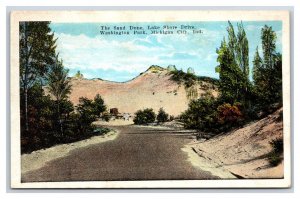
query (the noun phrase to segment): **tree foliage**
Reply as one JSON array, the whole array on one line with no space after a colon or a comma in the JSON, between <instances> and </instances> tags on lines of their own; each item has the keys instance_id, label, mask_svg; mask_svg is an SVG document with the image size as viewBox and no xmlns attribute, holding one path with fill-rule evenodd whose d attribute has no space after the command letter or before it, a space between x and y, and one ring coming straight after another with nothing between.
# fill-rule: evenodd
<instances>
[{"instance_id":1,"label":"tree foliage","mask_svg":"<svg viewBox=\"0 0 300 199\"><path fill-rule=\"evenodd\" d=\"M157 121L160 123L167 122L169 117L169 113L168 115L163 108L160 108L158 113L157 116Z\"/></svg>"},{"instance_id":2,"label":"tree foliage","mask_svg":"<svg viewBox=\"0 0 300 199\"><path fill-rule=\"evenodd\" d=\"M217 60L219 64L216 68L216 72L219 72L220 76L220 86L221 96L225 102L233 103L237 101L242 102L244 106L248 106L249 99L250 95L249 93L251 89L250 87L249 74L249 53L248 40L242 23L237 23L238 31L237 36L231 22L228 22L227 33L228 31L228 44L225 38L222 40L220 48L217 49L218 56Z\"/></svg>"},{"instance_id":3,"label":"tree foliage","mask_svg":"<svg viewBox=\"0 0 300 199\"><path fill-rule=\"evenodd\" d=\"M136 112L133 120L134 124L142 124L153 123L155 121L156 115L152 108L147 108L143 110L139 110Z\"/></svg>"},{"instance_id":4,"label":"tree foliage","mask_svg":"<svg viewBox=\"0 0 300 199\"><path fill-rule=\"evenodd\" d=\"M19 27L19 46L20 48L19 53L20 73L19 71L20 79L20 92L22 96L23 101L22 102L24 110L21 111L24 115L24 120L22 121L25 126L25 130L29 132L28 117L28 93L31 88L37 83L44 84L45 80L44 78L46 73L49 71L54 62L55 58L56 39L54 39L54 35L51 31L49 26L50 22L20 22Z\"/></svg>"},{"instance_id":5,"label":"tree foliage","mask_svg":"<svg viewBox=\"0 0 300 199\"><path fill-rule=\"evenodd\" d=\"M33 151L38 149L50 147L57 144L78 141L95 135L94 127L91 124L96 118L102 112L106 109L104 102L100 95L95 96L94 101L90 101L86 99L81 100L78 106L78 111L67 97L71 90L71 85L68 76L68 71L64 68L62 60L59 60L56 50L54 35L49 26L50 22L20 22L19 31L19 40L20 48L19 52L20 58L20 108L21 130L21 152L24 153ZM96 133L108 132L106 128L98 129Z\"/></svg>"},{"instance_id":6,"label":"tree foliage","mask_svg":"<svg viewBox=\"0 0 300 199\"><path fill-rule=\"evenodd\" d=\"M254 89L257 101L258 104L262 107L267 107L274 103L282 103L282 55L276 52L276 33L272 29L272 27L266 26L262 27L261 36L262 42L263 60L260 56L257 47L253 62L253 71Z\"/></svg>"}]
</instances>

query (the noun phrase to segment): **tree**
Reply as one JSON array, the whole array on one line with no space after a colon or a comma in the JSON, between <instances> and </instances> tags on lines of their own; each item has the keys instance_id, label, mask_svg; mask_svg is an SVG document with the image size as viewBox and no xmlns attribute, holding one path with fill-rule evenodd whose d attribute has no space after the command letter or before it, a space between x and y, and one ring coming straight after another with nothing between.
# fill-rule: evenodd
<instances>
[{"instance_id":1,"label":"tree","mask_svg":"<svg viewBox=\"0 0 300 199\"><path fill-rule=\"evenodd\" d=\"M249 74L249 53L248 40L242 23L237 23L238 29L238 33L236 37L235 33L234 28L229 20L227 29L228 35L228 44L224 37L220 47L217 51L218 56L217 60L220 64L216 68L216 72L220 72L220 81L221 95L225 102L230 102L232 105L235 101L239 101L243 102L244 106L249 106L248 100L249 96L250 89Z\"/></svg>"},{"instance_id":2,"label":"tree","mask_svg":"<svg viewBox=\"0 0 300 199\"><path fill-rule=\"evenodd\" d=\"M262 29L261 33L263 56L263 60L260 56L258 51L258 47L257 47L253 62L253 73L254 87L255 93L257 97L257 103L263 107L267 107L274 103L278 102L281 103L282 101L282 56L280 53L276 53L276 35L275 31L273 31L271 27L265 25Z\"/></svg>"},{"instance_id":3,"label":"tree","mask_svg":"<svg viewBox=\"0 0 300 199\"><path fill-rule=\"evenodd\" d=\"M163 108L160 108L157 116L157 121L160 123L166 122L168 119L169 115L165 112Z\"/></svg>"},{"instance_id":4,"label":"tree","mask_svg":"<svg viewBox=\"0 0 300 199\"><path fill-rule=\"evenodd\" d=\"M134 124L144 124L151 123L155 121L156 116L152 108L147 108L143 110L138 110L135 114L135 116L133 120Z\"/></svg>"},{"instance_id":5,"label":"tree","mask_svg":"<svg viewBox=\"0 0 300 199\"><path fill-rule=\"evenodd\" d=\"M263 55L265 67L270 69L274 68L274 57L276 53L276 33L271 29L273 28L266 25L262 28L261 32L262 46L263 51Z\"/></svg>"},{"instance_id":6,"label":"tree","mask_svg":"<svg viewBox=\"0 0 300 199\"><path fill-rule=\"evenodd\" d=\"M94 106L95 114L95 115L99 116L102 113L106 111L106 107L104 103L104 101L100 95L98 94L97 94L94 99L93 106Z\"/></svg>"},{"instance_id":7,"label":"tree","mask_svg":"<svg viewBox=\"0 0 300 199\"><path fill-rule=\"evenodd\" d=\"M57 107L57 111L58 119L60 127L60 131L62 134L63 130L61 112L60 108L62 101L66 99L70 93L71 91L71 86L70 81L68 78L68 70L63 67L63 65L62 61L59 61L57 55L56 60L56 61L50 72L47 77L48 83L48 88L49 92L53 95L56 100Z\"/></svg>"},{"instance_id":8,"label":"tree","mask_svg":"<svg viewBox=\"0 0 300 199\"><path fill-rule=\"evenodd\" d=\"M241 74L240 70L235 63L234 56L233 57L234 54L230 52L230 49L226 42L225 38L224 38L219 49L217 49L217 53L218 55L217 60L220 64L216 67L219 72L220 84L220 91L221 93L220 98L227 102L232 103L233 103L237 100L241 99L240 85L239 78Z\"/></svg>"},{"instance_id":9,"label":"tree","mask_svg":"<svg viewBox=\"0 0 300 199\"><path fill-rule=\"evenodd\" d=\"M83 97L79 98L79 103L76 107L76 109L79 114L78 123L79 130L84 133L87 132L90 127L91 123L96 120L96 117L94 108L93 101L87 98Z\"/></svg>"},{"instance_id":10,"label":"tree","mask_svg":"<svg viewBox=\"0 0 300 199\"><path fill-rule=\"evenodd\" d=\"M50 22L20 22L19 27L19 44L20 48L19 52L20 66L20 83L22 101L24 109L22 111L24 114L25 131L29 131L28 120L28 92L31 87L37 82L44 83L44 76L49 70L54 62L55 58L56 39L54 39L54 35L51 31L49 26Z\"/></svg>"},{"instance_id":11,"label":"tree","mask_svg":"<svg viewBox=\"0 0 300 199\"><path fill-rule=\"evenodd\" d=\"M180 117L184 124L184 127L190 129L197 129L204 132L209 132L216 128L217 119L216 115L216 111L219 102L215 100L212 94L208 93L207 93L203 95L199 99L190 101L188 108Z\"/></svg>"}]
</instances>

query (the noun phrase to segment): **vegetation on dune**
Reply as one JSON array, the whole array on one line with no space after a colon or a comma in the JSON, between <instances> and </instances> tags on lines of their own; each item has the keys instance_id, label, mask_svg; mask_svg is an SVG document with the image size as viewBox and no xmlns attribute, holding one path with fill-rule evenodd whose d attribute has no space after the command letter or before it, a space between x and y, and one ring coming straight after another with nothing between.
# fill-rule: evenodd
<instances>
[{"instance_id":1,"label":"vegetation on dune","mask_svg":"<svg viewBox=\"0 0 300 199\"><path fill-rule=\"evenodd\" d=\"M280 164L283 160L283 138L278 138L271 141L270 144L272 146L272 150L269 155L268 158L268 160L271 166L276 166Z\"/></svg>"},{"instance_id":2,"label":"vegetation on dune","mask_svg":"<svg viewBox=\"0 0 300 199\"><path fill-rule=\"evenodd\" d=\"M214 90L218 88L218 80L213 78L195 75L194 69L190 67L187 71L188 72L184 72L181 68L181 70L177 70L175 66L173 65L172 65L168 67L169 74L171 75L171 80L176 82L181 85L181 84L184 85L185 91L186 91L186 95L189 100L197 99L199 97L198 93L198 89L199 85L203 90L208 90L212 89Z\"/></svg>"}]
</instances>

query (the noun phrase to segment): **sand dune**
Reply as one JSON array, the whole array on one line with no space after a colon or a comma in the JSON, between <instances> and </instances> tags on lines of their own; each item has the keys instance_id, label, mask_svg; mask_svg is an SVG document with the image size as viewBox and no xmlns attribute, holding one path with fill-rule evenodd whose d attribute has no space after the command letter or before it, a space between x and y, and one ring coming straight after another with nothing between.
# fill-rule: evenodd
<instances>
[{"instance_id":1,"label":"sand dune","mask_svg":"<svg viewBox=\"0 0 300 199\"><path fill-rule=\"evenodd\" d=\"M156 113L158 112L159 108L163 107L168 114L176 116L187 109L189 100L184 86L170 80L170 74L166 69L158 70L151 70L151 67L147 71L130 81L122 83L107 81L99 79L92 79L92 80L76 78L72 78L71 82L72 84L72 92L69 99L75 104L77 104L80 97L86 97L92 99L96 94L100 94L103 98L108 108L118 108L120 113L133 113L140 109L149 108L153 108ZM197 89L198 95L207 92L198 84ZM215 95L216 91L212 91Z\"/></svg>"}]
</instances>

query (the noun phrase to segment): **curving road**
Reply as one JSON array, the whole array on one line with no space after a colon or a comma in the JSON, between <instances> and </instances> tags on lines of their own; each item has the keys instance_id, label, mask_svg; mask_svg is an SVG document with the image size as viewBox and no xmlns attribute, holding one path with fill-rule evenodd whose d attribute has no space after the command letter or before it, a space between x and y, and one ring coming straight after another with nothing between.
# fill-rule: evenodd
<instances>
[{"instance_id":1,"label":"curving road","mask_svg":"<svg viewBox=\"0 0 300 199\"><path fill-rule=\"evenodd\" d=\"M102 181L107 180L111 181L118 180L163 180L206 179L216 179L217 177L213 176L209 173L194 167L188 160L188 155L180 149L185 145L190 142L193 137L193 135L174 130L162 129L158 130L149 127L131 126L110 127L120 131L119 135L115 140L90 146L72 151L68 156L51 161L44 168L29 172L22 176L22 182L26 182L81 181Z\"/></svg>"}]
</instances>

